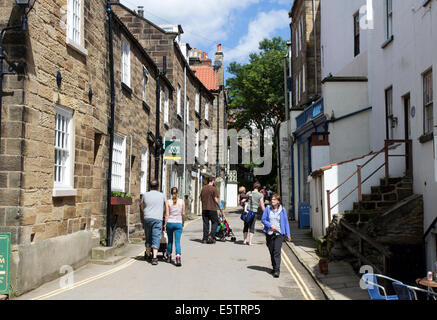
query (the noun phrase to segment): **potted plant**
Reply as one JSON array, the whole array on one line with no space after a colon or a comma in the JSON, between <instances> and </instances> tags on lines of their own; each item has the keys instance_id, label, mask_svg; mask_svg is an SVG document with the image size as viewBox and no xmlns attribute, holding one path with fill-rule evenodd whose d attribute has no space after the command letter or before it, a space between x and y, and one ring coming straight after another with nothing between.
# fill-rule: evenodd
<instances>
[{"instance_id":1,"label":"potted plant","mask_svg":"<svg viewBox=\"0 0 437 320\"><path fill-rule=\"evenodd\" d=\"M121 192L117 191L112 191L111 196L111 205L131 205L132 203L132 196L128 193Z\"/></svg>"}]
</instances>

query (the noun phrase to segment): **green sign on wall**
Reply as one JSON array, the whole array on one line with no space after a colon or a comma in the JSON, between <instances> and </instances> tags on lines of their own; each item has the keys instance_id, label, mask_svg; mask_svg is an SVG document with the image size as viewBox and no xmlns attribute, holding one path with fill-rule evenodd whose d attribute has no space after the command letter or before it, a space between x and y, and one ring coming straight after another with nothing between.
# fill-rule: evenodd
<instances>
[{"instance_id":1,"label":"green sign on wall","mask_svg":"<svg viewBox=\"0 0 437 320\"><path fill-rule=\"evenodd\" d=\"M10 259L11 237L11 233L0 233L0 294L9 294L9 288L10 278L9 280L10 272Z\"/></svg>"},{"instance_id":2,"label":"green sign on wall","mask_svg":"<svg viewBox=\"0 0 437 320\"><path fill-rule=\"evenodd\" d=\"M177 137L173 137L172 139L165 138L165 148L164 159L167 160L181 160L181 140L176 138Z\"/></svg>"}]
</instances>

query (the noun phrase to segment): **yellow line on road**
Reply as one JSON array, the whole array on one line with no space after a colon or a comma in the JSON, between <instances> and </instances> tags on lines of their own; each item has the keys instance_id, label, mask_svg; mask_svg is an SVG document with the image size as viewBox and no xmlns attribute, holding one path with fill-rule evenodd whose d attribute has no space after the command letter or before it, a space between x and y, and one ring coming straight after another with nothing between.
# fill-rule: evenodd
<instances>
[{"instance_id":1,"label":"yellow line on road","mask_svg":"<svg viewBox=\"0 0 437 320\"><path fill-rule=\"evenodd\" d=\"M289 271L295 279L302 291L302 288L306 293L304 295L307 300L316 300L315 298L310 291L296 269L291 262L283 249L281 249L284 262L284 263Z\"/></svg>"},{"instance_id":2,"label":"yellow line on road","mask_svg":"<svg viewBox=\"0 0 437 320\"><path fill-rule=\"evenodd\" d=\"M61 288L40 296L30 299L32 300L44 300L76 288L89 283L97 280L124 269L133 264L133 263L137 261L133 259L126 262L121 265L100 274L83 280L74 284L73 286L65 288ZM185 224L185 227L190 224L200 220L200 218L191 221ZM143 255L145 251L146 250L142 250L141 252L136 255L136 256Z\"/></svg>"}]
</instances>

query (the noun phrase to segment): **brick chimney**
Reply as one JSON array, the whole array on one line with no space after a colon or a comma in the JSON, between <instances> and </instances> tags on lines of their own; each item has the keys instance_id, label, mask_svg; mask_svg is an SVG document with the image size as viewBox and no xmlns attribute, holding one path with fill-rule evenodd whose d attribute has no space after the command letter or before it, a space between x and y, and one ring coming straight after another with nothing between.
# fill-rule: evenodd
<instances>
[{"instance_id":1,"label":"brick chimney","mask_svg":"<svg viewBox=\"0 0 437 320\"><path fill-rule=\"evenodd\" d=\"M219 86L224 85L224 72L223 67L224 55L222 51L222 46L221 44L217 44L217 51L215 54L215 68L218 69L219 75Z\"/></svg>"},{"instance_id":2,"label":"brick chimney","mask_svg":"<svg viewBox=\"0 0 437 320\"><path fill-rule=\"evenodd\" d=\"M138 16L143 17L144 17L144 7L142 6L138 6Z\"/></svg>"}]
</instances>

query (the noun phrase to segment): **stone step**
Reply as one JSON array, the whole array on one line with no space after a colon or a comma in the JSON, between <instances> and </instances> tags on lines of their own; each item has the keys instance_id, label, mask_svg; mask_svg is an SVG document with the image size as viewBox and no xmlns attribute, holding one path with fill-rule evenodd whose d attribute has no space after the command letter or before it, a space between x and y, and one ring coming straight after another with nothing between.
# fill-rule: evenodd
<instances>
[{"instance_id":1,"label":"stone step","mask_svg":"<svg viewBox=\"0 0 437 320\"><path fill-rule=\"evenodd\" d=\"M115 253L116 247L96 247L92 249L91 259L94 260L104 260L108 259L114 255Z\"/></svg>"},{"instance_id":2,"label":"stone step","mask_svg":"<svg viewBox=\"0 0 437 320\"><path fill-rule=\"evenodd\" d=\"M94 264L103 265L113 265L128 257L122 256L112 256L105 259L92 259L91 258L90 263Z\"/></svg>"},{"instance_id":3,"label":"stone step","mask_svg":"<svg viewBox=\"0 0 437 320\"><path fill-rule=\"evenodd\" d=\"M376 194L365 194L361 197L363 197L363 201L381 201L382 199L382 195L378 193L374 193Z\"/></svg>"},{"instance_id":4,"label":"stone step","mask_svg":"<svg viewBox=\"0 0 437 320\"><path fill-rule=\"evenodd\" d=\"M397 204L397 201L380 201L382 202L377 202L376 204L376 208L385 208L383 209L389 208Z\"/></svg>"},{"instance_id":5,"label":"stone step","mask_svg":"<svg viewBox=\"0 0 437 320\"><path fill-rule=\"evenodd\" d=\"M409 188L397 188L396 193L397 191L398 199L399 201L403 200L413 195L413 190Z\"/></svg>"},{"instance_id":6,"label":"stone step","mask_svg":"<svg viewBox=\"0 0 437 320\"><path fill-rule=\"evenodd\" d=\"M413 183L411 182L401 182L397 184L396 187L399 188L413 189Z\"/></svg>"},{"instance_id":7,"label":"stone step","mask_svg":"<svg viewBox=\"0 0 437 320\"><path fill-rule=\"evenodd\" d=\"M400 182L403 181L404 178L390 178L388 179L389 185L395 185ZM381 186L385 186L385 179L380 179L380 184Z\"/></svg>"},{"instance_id":8,"label":"stone step","mask_svg":"<svg viewBox=\"0 0 437 320\"><path fill-rule=\"evenodd\" d=\"M396 188L396 186L392 185L387 186L381 185L383 186L372 186L371 189L371 193L374 194L388 193L394 191Z\"/></svg>"},{"instance_id":9,"label":"stone step","mask_svg":"<svg viewBox=\"0 0 437 320\"><path fill-rule=\"evenodd\" d=\"M382 194L382 201L396 201L398 200L398 196L397 192L392 192L388 193Z\"/></svg>"}]
</instances>

